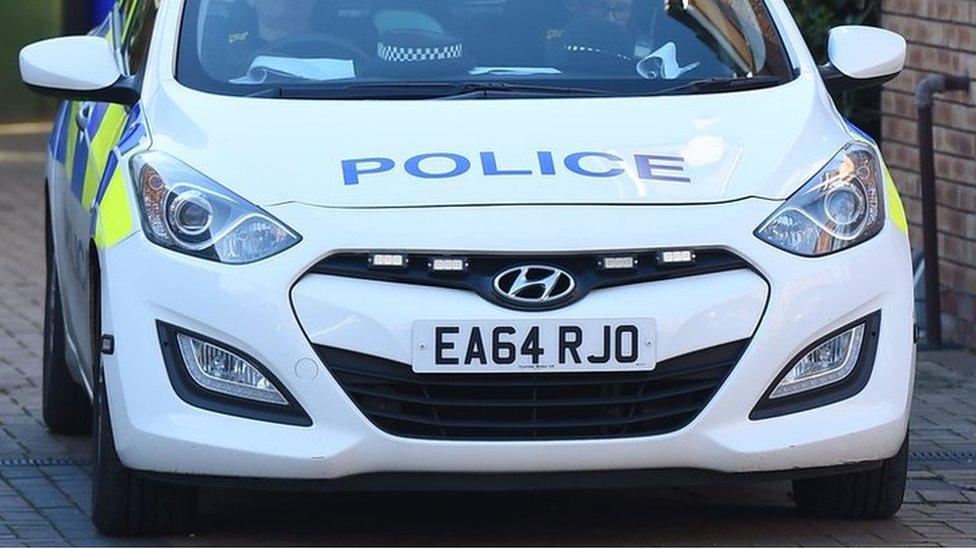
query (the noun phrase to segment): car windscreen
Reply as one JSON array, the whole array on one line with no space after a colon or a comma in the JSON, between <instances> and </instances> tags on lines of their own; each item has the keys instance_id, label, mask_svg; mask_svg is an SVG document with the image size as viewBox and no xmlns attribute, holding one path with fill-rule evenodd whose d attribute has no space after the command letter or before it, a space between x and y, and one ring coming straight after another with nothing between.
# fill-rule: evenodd
<instances>
[{"instance_id":1,"label":"car windscreen","mask_svg":"<svg viewBox=\"0 0 976 549\"><path fill-rule=\"evenodd\" d=\"M446 97L479 94L490 97L512 94L556 96L579 94L638 95L738 89L745 83L772 85L790 80L794 74L782 42L763 0L186 0L177 65L177 79L188 87L213 93L273 97L374 98Z\"/></svg>"}]
</instances>

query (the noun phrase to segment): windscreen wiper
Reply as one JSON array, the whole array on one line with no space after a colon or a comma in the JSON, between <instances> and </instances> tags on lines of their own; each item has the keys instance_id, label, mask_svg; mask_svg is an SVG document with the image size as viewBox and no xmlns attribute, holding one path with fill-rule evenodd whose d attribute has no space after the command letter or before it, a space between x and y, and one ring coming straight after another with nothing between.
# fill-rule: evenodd
<instances>
[{"instance_id":1,"label":"windscreen wiper","mask_svg":"<svg viewBox=\"0 0 976 549\"><path fill-rule=\"evenodd\" d=\"M322 99L345 100L373 99L380 100L435 99L459 99L505 97L515 98L553 96L638 96L683 95L747 90L765 88L783 83L783 79L776 76L764 75L755 77L721 77L696 80L661 89L624 92L604 89L487 81L449 82L370 82L342 85L304 85L276 86L262 89L250 94L249 97L264 97L294 99Z\"/></svg>"},{"instance_id":2,"label":"windscreen wiper","mask_svg":"<svg viewBox=\"0 0 976 549\"><path fill-rule=\"evenodd\" d=\"M617 95L613 91L602 89L544 85L522 84L515 83L486 81L488 82L467 82L460 85L453 94L441 96L445 99L459 99L505 95L512 95L520 97L549 96L596 96Z\"/></svg>"},{"instance_id":3,"label":"windscreen wiper","mask_svg":"<svg viewBox=\"0 0 976 549\"><path fill-rule=\"evenodd\" d=\"M511 83L507 82L373 82L353 84L342 86L301 85L295 86L278 86L259 90L249 95L251 97L265 97L299 99L334 99L338 100L359 99L457 99L502 96L532 97L541 96L590 96L615 95L613 91L600 89Z\"/></svg>"},{"instance_id":4,"label":"windscreen wiper","mask_svg":"<svg viewBox=\"0 0 976 549\"><path fill-rule=\"evenodd\" d=\"M720 92L741 91L766 88L778 85L785 81L780 77L769 75L750 77L720 77L695 80L671 87L651 92L646 95L689 95L699 93L713 93Z\"/></svg>"}]
</instances>

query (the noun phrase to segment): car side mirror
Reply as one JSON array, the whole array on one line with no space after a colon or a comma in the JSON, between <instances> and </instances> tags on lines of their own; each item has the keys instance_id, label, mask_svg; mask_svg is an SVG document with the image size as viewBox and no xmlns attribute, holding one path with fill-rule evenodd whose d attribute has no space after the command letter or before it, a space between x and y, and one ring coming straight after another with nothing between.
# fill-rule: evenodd
<instances>
[{"instance_id":1,"label":"car side mirror","mask_svg":"<svg viewBox=\"0 0 976 549\"><path fill-rule=\"evenodd\" d=\"M830 92L835 93L880 85L896 77L904 68L907 50L907 42L901 35L884 29L864 26L841 26L832 29L829 34L828 43L828 63L819 69L825 84Z\"/></svg>"},{"instance_id":2,"label":"car side mirror","mask_svg":"<svg viewBox=\"0 0 976 549\"><path fill-rule=\"evenodd\" d=\"M111 44L103 38L95 36L73 36L50 39L34 43L23 48L20 53L20 69L22 79L29 88L39 94L70 100L118 103L133 106L139 99L139 92L131 77L125 77L120 70L115 51Z\"/></svg>"}]
</instances>

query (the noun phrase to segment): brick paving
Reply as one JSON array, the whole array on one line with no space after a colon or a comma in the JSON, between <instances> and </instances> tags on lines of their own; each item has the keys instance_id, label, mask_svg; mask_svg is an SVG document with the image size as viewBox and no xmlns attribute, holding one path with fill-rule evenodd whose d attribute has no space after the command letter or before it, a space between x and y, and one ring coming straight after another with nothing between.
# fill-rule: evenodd
<instances>
[{"instance_id":1,"label":"brick paving","mask_svg":"<svg viewBox=\"0 0 976 549\"><path fill-rule=\"evenodd\" d=\"M165 544L170 545L696 545L848 546L853 545L976 546L976 357L960 351L921 354L912 428L912 460L907 504L893 521L859 522L813 520L799 516L791 505L788 482L749 486L714 486L699 488L515 494L368 494L334 495L205 491L201 500L202 515L196 535L152 540L111 540L99 537L88 520L90 492L89 441L86 437L50 436L40 421L41 338L44 284L42 185L44 134L29 126L0 126L0 513L0 546Z\"/></svg>"}]
</instances>

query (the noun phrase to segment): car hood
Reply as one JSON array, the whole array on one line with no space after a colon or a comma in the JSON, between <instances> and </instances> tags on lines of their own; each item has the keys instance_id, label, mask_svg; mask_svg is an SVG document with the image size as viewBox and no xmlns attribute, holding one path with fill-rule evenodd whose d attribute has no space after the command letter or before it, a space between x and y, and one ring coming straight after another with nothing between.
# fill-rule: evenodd
<instances>
[{"instance_id":1,"label":"car hood","mask_svg":"<svg viewBox=\"0 0 976 549\"><path fill-rule=\"evenodd\" d=\"M808 74L776 88L729 93L670 97L393 101L292 100L227 97L196 92L170 81L144 102L155 148L166 151L253 202L262 206L292 202L348 208L532 204L676 204L725 202L749 197L784 199L818 171L850 137L822 87Z\"/></svg>"}]
</instances>

